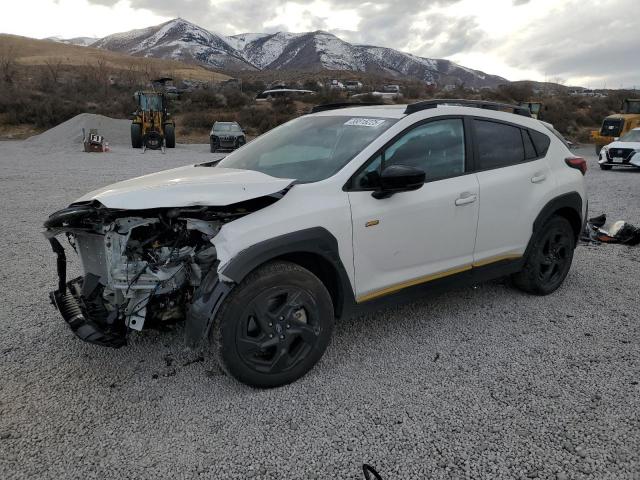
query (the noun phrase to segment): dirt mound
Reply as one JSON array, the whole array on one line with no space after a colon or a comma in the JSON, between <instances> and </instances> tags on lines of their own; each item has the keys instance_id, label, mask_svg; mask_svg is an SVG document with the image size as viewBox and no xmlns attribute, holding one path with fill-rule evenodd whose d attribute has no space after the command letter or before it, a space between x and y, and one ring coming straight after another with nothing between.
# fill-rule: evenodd
<instances>
[{"instance_id":1,"label":"dirt mound","mask_svg":"<svg viewBox=\"0 0 640 480\"><path fill-rule=\"evenodd\" d=\"M111 145L130 145L130 127L131 121L124 119L115 119L96 114L82 113L38 135L29 138L25 141L35 145L47 147L62 147L82 144L82 129L84 128L88 135L90 129L97 129L99 134L105 137L106 141Z\"/></svg>"}]
</instances>

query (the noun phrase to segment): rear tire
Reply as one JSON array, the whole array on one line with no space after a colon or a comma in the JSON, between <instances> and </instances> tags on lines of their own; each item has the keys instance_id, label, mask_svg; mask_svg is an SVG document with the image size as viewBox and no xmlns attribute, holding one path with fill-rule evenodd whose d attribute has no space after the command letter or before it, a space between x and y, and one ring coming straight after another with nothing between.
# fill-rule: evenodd
<instances>
[{"instance_id":1,"label":"rear tire","mask_svg":"<svg viewBox=\"0 0 640 480\"><path fill-rule=\"evenodd\" d=\"M546 295L551 293L561 286L571 266L575 245L575 234L571 225L567 219L559 216L553 216L545 222L536 234L525 260L525 264L522 270L511 277L514 285L525 292L537 295Z\"/></svg>"},{"instance_id":2,"label":"rear tire","mask_svg":"<svg viewBox=\"0 0 640 480\"><path fill-rule=\"evenodd\" d=\"M321 358L330 342L334 321L334 313L331 297L322 282L311 272L296 264L283 261L274 261L260 267L248 275L229 295L219 310L210 333L210 342L223 370L241 382L254 387L269 388L288 384L305 375Z\"/></svg>"},{"instance_id":3,"label":"rear tire","mask_svg":"<svg viewBox=\"0 0 640 480\"><path fill-rule=\"evenodd\" d=\"M165 143L167 148L175 148L175 129L174 125L170 124L166 124L164 129L165 139Z\"/></svg>"},{"instance_id":4,"label":"rear tire","mask_svg":"<svg viewBox=\"0 0 640 480\"><path fill-rule=\"evenodd\" d=\"M142 148L142 129L140 124L136 123L131 123L131 138L132 148Z\"/></svg>"},{"instance_id":5,"label":"rear tire","mask_svg":"<svg viewBox=\"0 0 640 480\"><path fill-rule=\"evenodd\" d=\"M609 165L600 164L600 169L605 170L610 170L613 168L611 167L613 166Z\"/></svg>"}]
</instances>

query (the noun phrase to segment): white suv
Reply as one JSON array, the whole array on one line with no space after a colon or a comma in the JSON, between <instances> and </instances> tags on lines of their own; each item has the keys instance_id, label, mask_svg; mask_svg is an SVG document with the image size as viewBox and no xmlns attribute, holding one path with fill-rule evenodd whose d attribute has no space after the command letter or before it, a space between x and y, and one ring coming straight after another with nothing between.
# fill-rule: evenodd
<instances>
[{"instance_id":1,"label":"white suv","mask_svg":"<svg viewBox=\"0 0 640 480\"><path fill-rule=\"evenodd\" d=\"M259 137L219 161L173 169L122 182L90 193L47 219L45 233L58 257L59 288L50 297L72 329L84 341L116 347L125 345L128 331L184 319L186 339L191 346L208 338L226 371L242 382L259 387L281 386L302 376L321 358L331 338L334 320L392 301L422 295L429 289L511 275L515 286L533 294L549 294L560 286L568 272L587 209L584 180L586 161L573 155L558 136L519 107L477 102L439 100L407 105L374 106L324 105ZM79 255L85 275L67 282L65 250L55 237L63 232Z\"/></svg>"}]
</instances>

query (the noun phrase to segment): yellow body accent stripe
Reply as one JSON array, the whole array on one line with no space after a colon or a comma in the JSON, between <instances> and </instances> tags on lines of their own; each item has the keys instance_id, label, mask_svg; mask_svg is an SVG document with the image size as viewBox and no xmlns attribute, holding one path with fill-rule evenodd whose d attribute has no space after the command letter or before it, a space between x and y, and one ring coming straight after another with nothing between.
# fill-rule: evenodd
<instances>
[{"instance_id":1,"label":"yellow body accent stripe","mask_svg":"<svg viewBox=\"0 0 640 480\"><path fill-rule=\"evenodd\" d=\"M396 284L392 286L357 297L356 302L360 303L393 293L403 289L449 276L493 263L521 258L523 254L518 254L512 253L488 258L474 263L451 269L432 274Z\"/></svg>"},{"instance_id":2,"label":"yellow body accent stripe","mask_svg":"<svg viewBox=\"0 0 640 480\"><path fill-rule=\"evenodd\" d=\"M523 254L511 253L513 254L508 254L492 257L487 258L473 263L472 267L479 267L505 260L513 260L521 258Z\"/></svg>"}]
</instances>

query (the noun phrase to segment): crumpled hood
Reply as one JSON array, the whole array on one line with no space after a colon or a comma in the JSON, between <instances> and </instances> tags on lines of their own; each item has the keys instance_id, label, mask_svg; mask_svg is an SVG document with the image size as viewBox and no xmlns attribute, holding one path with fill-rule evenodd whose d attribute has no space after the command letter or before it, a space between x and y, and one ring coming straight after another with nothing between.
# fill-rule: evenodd
<instances>
[{"instance_id":1,"label":"crumpled hood","mask_svg":"<svg viewBox=\"0 0 640 480\"><path fill-rule=\"evenodd\" d=\"M275 193L290 185L293 180L276 178L256 171L214 167L199 167L192 165L163 171L119 182L88 193L75 202L83 202L96 200L108 208L125 209L142 209L199 206L225 206Z\"/></svg>"}]
</instances>

